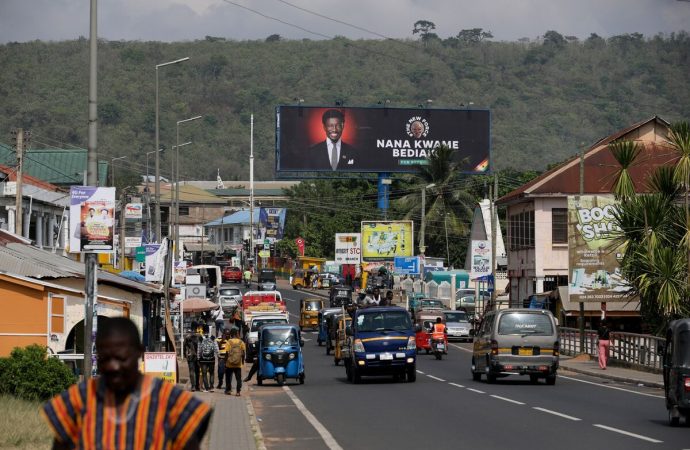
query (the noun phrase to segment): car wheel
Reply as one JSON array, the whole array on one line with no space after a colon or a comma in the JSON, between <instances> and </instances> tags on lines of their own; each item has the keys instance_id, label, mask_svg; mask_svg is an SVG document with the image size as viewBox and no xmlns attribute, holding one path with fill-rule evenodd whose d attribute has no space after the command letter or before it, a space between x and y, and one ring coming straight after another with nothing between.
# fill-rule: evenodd
<instances>
[{"instance_id":1,"label":"car wheel","mask_svg":"<svg viewBox=\"0 0 690 450\"><path fill-rule=\"evenodd\" d=\"M257 378L257 384L258 386L262 386L263 382L263 380L259 375Z\"/></svg>"},{"instance_id":2,"label":"car wheel","mask_svg":"<svg viewBox=\"0 0 690 450\"><path fill-rule=\"evenodd\" d=\"M538 382L538 376L536 375L531 375L529 376L530 380L530 383L533 384L537 384Z\"/></svg>"},{"instance_id":3,"label":"car wheel","mask_svg":"<svg viewBox=\"0 0 690 450\"><path fill-rule=\"evenodd\" d=\"M351 369L350 364L347 360L345 363L346 377L348 382L352 382L353 380L352 373Z\"/></svg>"},{"instance_id":4,"label":"car wheel","mask_svg":"<svg viewBox=\"0 0 690 450\"><path fill-rule=\"evenodd\" d=\"M473 357L471 365L471 369L472 377L473 381L480 381L481 379L481 373L476 371L476 366L474 358Z\"/></svg>"},{"instance_id":5,"label":"car wheel","mask_svg":"<svg viewBox=\"0 0 690 450\"><path fill-rule=\"evenodd\" d=\"M276 381L278 385L279 386L280 386L284 385L285 381L285 375L281 373L276 376Z\"/></svg>"},{"instance_id":6,"label":"car wheel","mask_svg":"<svg viewBox=\"0 0 690 450\"><path fill-rule=\"evenodd\" d=\"M556 374L553 374L546 377L546 384L551 386L555 385L556 381Z\"/></svg>"},{"instance_id":7,"label":"car wheel","mask_svg":"<svg viewBox=\"0 0 690 450\"><path fill-rule=\"evenodd\" d=\"M414 366L409 368L408 367L406 375L407 377L407 382L415 382L416 380L417 373L416 372L416 366Z\"/></svg>"},{"instance_id":8,"label":"car wheel","mask_svg":"<svg viewBox=\"0 0 690 450\"><path fill-rule=\"evenodd\" d=\"M328 342L326 344L326 355L330 355L330 346Z\"/></svg>"},{"instance_id":9,"label":"car wheel","mask_svg":"<svg viewBox=\"0 0 690 450\"><path fill-rule=\"evenodd\" d=\"M490 384L494 384L496 381L496 375L490 372L488 372L487 375L487 383Z\"/></svg>"},{"instance_id":10,"label":"car wheel","mask_svg":"<svg viewBox=\"0 0 690 450\"><path fill-rule=\"evenodd\" d=\"M680 422L680 418L678 415L674 416L672 411L674 410L670 409L668 411L668 415L669 425L673 427L675 427L679 426Z\"/></svg>"},{"instance_id":11,"label":"car wheel","mask_svg":"<svg viewBox=\"0 0 690 450\"><path fill-rule=\"evenodd\" d=\"M323 342L319 339L317 339L317 342L318 346L322 346L323 344Z\"/></svg>"},{"instance_id":12,"label":"car wheel","mask_svg":"<svg viewBox=\"0 0 690 450\"><path fill-rule=\"evenodd\" d=\"M338 366L340 361L339 359L335 359L334 357L334 363L337 367Z\"/></svg>"},{"instance_id":13,"label":"car wheel","mask_svg":"<svg viewBox=\"0 0 690 450\"><path fill-rule=\"evenodd\" d=\"M304 384L305 380L305 374L303 373L302 372L299 376L299 384Z\"/></svg>"},{"instance_id":14,"label":"car wheel","mask_svg":"<svg viewBox=\"0 0 690 450\"><path fill-rule=\"evenodd\" d=\"M353 359L351 368L352 382L355 384L360 384L361 382L361 376L358 372L355 365L354 361Z\"/></svg>"},{"instance_id":15,"label":"car wheel","mask_svg":"<svg viewBox=\"0 0 690 450\"><path fill-rule=\"evenodd\" d=\"M436 351L435 356L437 360L442 360L442 357L443 353L441 352L437 352Z\"/></svg>"}]
</instances>

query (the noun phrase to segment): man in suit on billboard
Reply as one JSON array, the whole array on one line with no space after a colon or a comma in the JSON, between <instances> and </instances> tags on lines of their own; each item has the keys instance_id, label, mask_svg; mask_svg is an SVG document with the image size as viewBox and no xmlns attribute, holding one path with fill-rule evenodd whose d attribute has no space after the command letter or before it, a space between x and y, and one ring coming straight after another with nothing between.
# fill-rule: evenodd
<instances>
[{"instance_id":1,"label":"man in suit on billboard","mask_svg":"<svg viewBox=\"0 0 690 450\"><path fill-rule=\"evenodd\" d=\"M360 156L358 150L341 139L345 124L345 118L341 111L334 109L329 109L324 112L322 116L322 123L326 135L326 139L310 147L304 167L317 170L330 170L335 171L339 169L353 169L359 166L364 161L358 161Z\"/></svg>"}]
</instances>

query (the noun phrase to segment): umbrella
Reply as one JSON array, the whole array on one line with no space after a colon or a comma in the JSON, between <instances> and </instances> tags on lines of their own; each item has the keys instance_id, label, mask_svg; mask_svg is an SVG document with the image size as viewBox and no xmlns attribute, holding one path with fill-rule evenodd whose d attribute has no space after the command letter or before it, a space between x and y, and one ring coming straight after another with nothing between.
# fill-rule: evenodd
<instances>
[{"instance_id":1,"label":"umbrella","mask_svg":"<svg viewBox=\"0 0 690 450\"><path fill-rule=\"evenodd\" d=\"M189 298L182 301L181 305L183 313L201 312L208 311L214 309L218 309L219 305L205 298Z\"/></svg>"}]
</instances>

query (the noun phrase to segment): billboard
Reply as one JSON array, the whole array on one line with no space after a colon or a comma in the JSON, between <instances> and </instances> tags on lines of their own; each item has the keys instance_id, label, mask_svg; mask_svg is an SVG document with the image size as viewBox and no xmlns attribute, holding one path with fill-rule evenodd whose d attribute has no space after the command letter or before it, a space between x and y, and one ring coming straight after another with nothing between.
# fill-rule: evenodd
<instances>
[{"instance_id":1,"label":"billboard","mask_svg":"<svg viewBox=\"0 0 690 450\"><path fill-rule=\"evenodd\" d=\"M612 195L588 195L579 197L575 196L568 196L568 234L570 285L569 290L571 302L597 302L620 301L626 297L630 287L621 275L619 262L623 255L623 250L613 242L614 235L620 231L613 215L617 205Z\"/></svg>"},{"instance_id":2,"label":"billboard","mask_svg":"<svg viewBox=\"0 0 690 450\"><path fill-rule=\"evenodd\" d=\"M394 272L401 275L420 275L420 257L394 257Z\"/></svg>"},{"instance_id":3,"label":"billboard","mask_svg":"<svg viewBox=\"0 0 690 450\"><path fill-rule=\"evenodd\" d=\"M115 199L115 187L71 186L70 191L70 215L69 225L70 229L69 244L71 253L87 252L100 253L112 253L114 248L114 236L113 231Z\"/></svg>"},{"instance_id":4,"label":"billboard","mask_svg":"<svg viewBox=\"0 0 690 450\"><path fill-rule=\"evenodd\" d=\"M335 233L335 263L340 264L359 264L361 260L361 233Z\"/></svg>"},{"instance_id":5,"label":"billboard","mask_svg":"<svg viewBox=\"0 0 690 450\"><path fill-rule=\"evenodd\" d=\"M363 221L361 224L361 247L362 261L379 261L388 260L392 261L396 256L403 257L408 257L413 256L414 245L413 238L413 221Z\"/></svg>"},{"instance_id":6,"label":"billboard","mask_svg":"<svg viewBox=\"0 0 690 450\"><path fill-rule=\"evenodd\" d=\"M470 278L475 279L482 276L488 275L492 273L492 256L491 241L487 240L471 240L471 259Z\"/></svg>"},{"instance_id":7,"label":"billboard","mask_svg":"<svg viewBox=\"0 0 690 450\"><path fill-rule=\"evenodd\" d=\"M428 164L428 158L438 145L443 144L453 149L461 171L468 173L485 173L489 171L490 153L490 110L473 110L390 108L278 106L276 110L276 172L415 172L419 166Z\"/></svg>"},{"instance_id":8,"label":"billboard","mask_svg":"<svg viewBox=\"0 0 690 450\"><path fill-rule=\"evenodd\" d=\"M286 214L286 208L265 208L261 207L259 214L259 234L258 239L262 241L268 240L269 243L272 243L283 238L283 233Z\"/></svg>"}]
</instances>

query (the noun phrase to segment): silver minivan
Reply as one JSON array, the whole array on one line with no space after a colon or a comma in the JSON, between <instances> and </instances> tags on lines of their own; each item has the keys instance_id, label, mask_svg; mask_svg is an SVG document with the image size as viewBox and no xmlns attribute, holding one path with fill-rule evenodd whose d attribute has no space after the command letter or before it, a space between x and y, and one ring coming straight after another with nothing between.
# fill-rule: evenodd
<instances>
[{"instance_id":1,"label":"silver minivan","mask_svg":"<svg viewBox=\"0 0 690 450\"><path fill-rule=\"evenodd\" d=\"M489 384L495 382L496 378L511 375L529 375L531 383L535 383L543 377L548 385L555 385L559 361L559 337L557 324L550 311L538 309L504 309L489 312L485 315L474 340L471 370L473 379L478 382L484 373Z\"/></svg>"}]
</instances>

